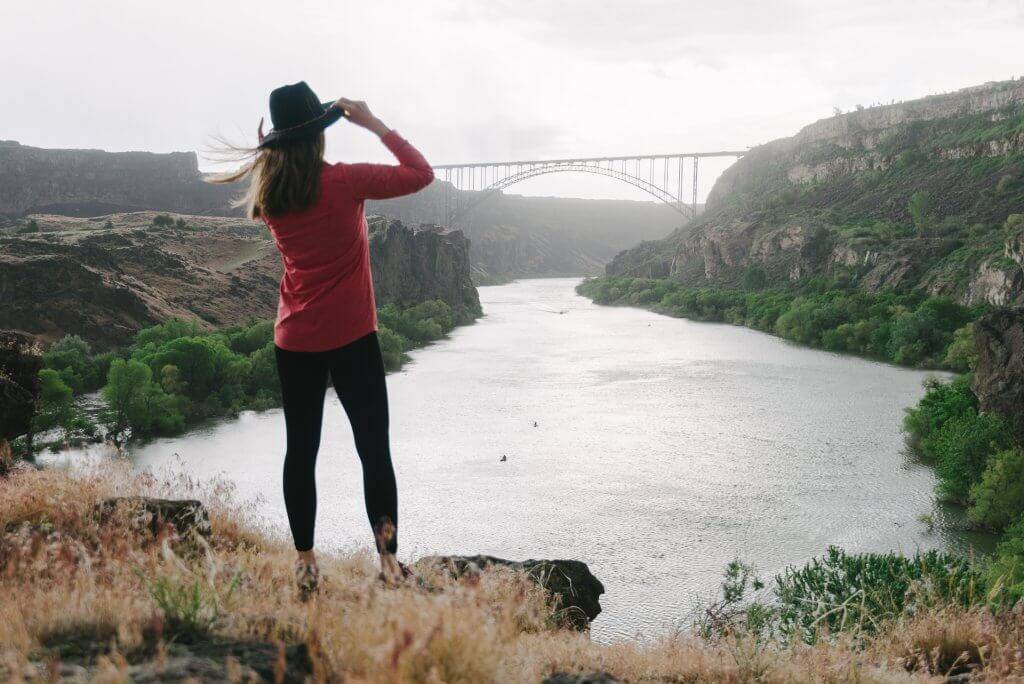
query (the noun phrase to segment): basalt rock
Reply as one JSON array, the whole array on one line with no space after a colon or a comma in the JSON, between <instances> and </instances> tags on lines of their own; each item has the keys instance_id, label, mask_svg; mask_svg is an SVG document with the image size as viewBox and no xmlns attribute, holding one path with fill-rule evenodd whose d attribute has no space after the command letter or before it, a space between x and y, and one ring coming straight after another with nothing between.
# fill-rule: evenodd
<instances>
[{"instance_id":1,"label":"basalt rock","mask_svg":"<svg viewBox=\"0 0 1024 684\"><path fill-rule=\"evenodd\" d=\"M155 635L146 634L142 644L126 649L123 644L118 650L118 656L124 658L124 668L119 674L124 681L139 682L195 682L250 681L301 682L310 681L313 669L306 644L289 645L225 638L203 634L187 633L176 634L172 631L158 640ZM18 674L27 681L50 680L90 682L102 677L101 658L110 656L115 635L98 639L93 635L57 634L46 640L40 653L46 659L27 664ZM20 681L9 668L0 663L0 678Z\"/></svg>"},{"instance_id":2,"label":"basalt rock","mask_svg":"<svg viewBox=\"0 0 1024 684\"><path fill-rule=\"evenodd\" d=\"M29 335L11 331L0 331L0 443L29 432L39 389L38 373L42 366L41 352Z\"/></svg>"},{"instance_id":3,"label":"basalt rock","mask_svg":"<svg viewBox=\"0 0 1024 684\"><path fill-rule=\"evenodd\" d=\"M463 323L481 316L482 312L478 294L471 277L469 240L459 231L445 232L438 227L427 225L413 231L398 221L387 221L380 217L370 217L370 252L377 305L393 303L403 307L438 298L449 304Z\"/></svg>"},{"instance_id":4,"label":"basalt rock","mask_svg":"<svg viewBox=\"0 0 1024 684\"><path fill-rule=\"evenodd\" d=\"M541 684L617 684L622 681L605 672L579 673L574 673L556 672L543 680Z\"/></svg>"},{"instance_id":5,"label":"basalt rock","mask_svg":"<svg viewBox=\"0 0 1024 684\"><path fill-rule=\"evenodd\" d=\"M555 600L559 618L566 626L582 631L589 629L590 622L601 612L600 595L604 593L604 586L590 571L585 563L575 560L540 560L512 561L485 555L472 556L433 556L422 559L418 563L441 568L456 577L479 572L491 567L503 567L524 572L551 594Z\"/></svg>"},{"instance_id":6,"label":"basalt rock","mask_svg":"<svg viewBox=\"0 0 1024 684\"><path fill-rule=\"evenodd\" d=\"M974 335L978 358L971 389L978 395L980 410L996 413L1007 419L1017 430L1019 434L1024 435L1024 306L1012 309L1000 309L985 315L974 323Z\"/></svg>"},{"instance_id":7,"label":"basalt rock","mask_svg":"<svg viewBox=\"0 0 1024 684\"><path fill-rule=\"evenodd\" d=\"M185 537L191 534L197 534L208 539L213 532L207 510L203 504L196 500L181 500L161 499L135 496L109 498L96 505L96 514L102 520L110 520L119 515L125 515L134 529L156 535L171 525L179 536Z\"/></svg>"}]
</instances>

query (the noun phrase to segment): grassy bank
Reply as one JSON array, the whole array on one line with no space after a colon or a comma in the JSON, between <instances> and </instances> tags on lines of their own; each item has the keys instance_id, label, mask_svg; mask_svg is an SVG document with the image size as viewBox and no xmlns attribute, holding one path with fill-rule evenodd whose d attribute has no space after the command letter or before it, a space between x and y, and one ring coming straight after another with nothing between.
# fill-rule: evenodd
<instances>
[{"instance_id":1,"label":"grassy bank","mask_svg":"<svg viewBox=\"0 0 1024 684\"><path fill-rule=\"evenodd\" d=\"M973 348L969 324L985 310L981 307L967 308L947 299L925 296L918 293L901 294L891 293L870 294L840 287L829 281L809 280L784 288L764 289L764 274L752 269L746 274L744 290L686 286L673 280L623 277L601 277L584 280L576 291L600 304L637 306L676 317L740 325L767 332L800 344L830 351L854 354L907 366L965 371L968 367Z\"/></svg>"},{"instance_id":2,"label":"grassy bank","mask_svg":"<svg viewBox=\"0 0 1024 684\"><path fill-rule=\"evenodd\" d=\"M273 321L253 321L247 325L210 331L201 327L197 321L173 320L139 331L128 348L94 354L85 340L71 335L58 341L45 351L38 410L33 424L35 432L56 431L53 447L96 439L100 425L107 437L118 443L133 439L177 434L205 419L236 414L243 410L262 410L280 405L281 397L274 356ZM436 299L403 309L389 304L378 309L380 343L386 368L391 371L401 368L410 350L446 336L456 325L471 322L459 319L446 303ZM103 403L97 422L78 407L75 396L99 390ZM16 450L25 455L45 446L29 438L16 443Z\"/></svg>"},{"instance_id":3,"label":"grassy bank","mask_svg":"<svg viewBox=\"0 0 1024 684\"><path fill-rule=\"evenodd\" d=\"M888 556L823 558L823 571L810 566L788 573L782 584L795 593L778 601L789 634L816 632L820 639L780 638L742 626L758 612L745 606L738 621L735 601L709 606L706 639L688 629L655 639L598 644L585 635L559 628L549 600L526 577L498 569L458 581L421 568L422 582L387 591L377 581L372 559L364 552L323 558L326 583L317 601L303 605L294 594L289 545L266 537L229 498L227 488L132 475L127 467L110 466L73 478L63 471L23 469L0 481L0 679L51 678L76 674L84 679L121 680L184 667L183 660L201 658L204 677L243 680L250 668L265 671L264 678L381 682L538 682L555 672L607 672L626 681L931 681L935 676L971 672L994 678L1024 674L1024 614L991 610L973 599L969 570L938 558L899 562ZM98 517L95 504L113 495L194 496L207 501L213 532L207 541L181 539L169 528L154 534L133 526L131 516ZM723 598L735 597L741 571L727 577ZM937 577L956 578L935 590Z\"/></svg>"},{"instance_id":4,"label":"grassy bank","mask_svg":"<svg viewBox=\"0 0 1024 684\"><path fill-rule=\"evenodd\" d=\"M1006 592L1009 600L1024 600L1024 435L1018 434L998 415L979 412L977 399L970 386L970 376L965 374L946 382L936 381L929 383L926 394L915 407L907 410L903 425L911 446L925 462L933 466L938 478L936 494L939 499L965 508L970 522L979 528L1002 534L1002 540L988 570L989 577Z\"/></svg>"}]
</instances>

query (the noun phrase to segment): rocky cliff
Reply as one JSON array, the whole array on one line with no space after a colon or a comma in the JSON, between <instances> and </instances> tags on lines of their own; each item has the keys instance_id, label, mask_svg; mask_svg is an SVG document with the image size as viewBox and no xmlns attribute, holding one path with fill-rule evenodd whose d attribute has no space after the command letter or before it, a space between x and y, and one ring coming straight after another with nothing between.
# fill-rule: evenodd
<instances>
[{"instance_id":1,"label":"rocky cliff","mask_svg":"<svg viewBox=\"0 0 1024 684\"><path fill-rule=\"evenodd\" d=\"M1024 308L997 310L980 318L974 325L974 335L978 356L977 366L972 381L972 388L979 399L980 409L985 412L995 412L1005 417L1016 429L1024 437Z\"/></svg>"},{"instance_id":2,"label":"rocky cliff","mask_svg":"<svg viewBox=\"0 0 1024 684\"><path fill-rule=\"evenodd\" d=\"M964 302L1002 304L1024 301L1024 252L1021 233L1024 204L1024 80L988 84L919 100L861 110L817 121L793 136L756 147L724 173L711 191L706 210L687 230L617 255L607 267L608 275L668 276L692 283L736 283L749 268L763 269L770 285L815 275L847 280L867 291L920 289Z\"/></svg>"},{"instance_id":3,"label":"rocky cliff","mask_svg":"<svg viewBox=\"0 0 1024 684\"><path fill-rule=\"evenodd\" d=\"M32 215L41 230L30 234L0 233L0 298L6 303L0 310L0 328L22 330L47 341L75 333L100 347L123 345L141 328L174 317L199 320L209 328L275 316L281 260L265 227L243 219L175 215L180 222L154 226L155 212L140 212L90 218ZM479 302L470 280L467 239L460 235L419 234L395 222L376 231L371 251L381 304L391 301L404 304L440 297L467 317L480 315Z\"/></svg>"},{"instance_id":4,"label":"rocky cliff","mask_svg":"<svg viewBox=\"0 0 1024 684\"><path fill-rule=\"evenodd\" d=\"M404 306L432 299L441 299L452 307L460 320L466 322L483 315L478 293L471 279L470 258L470 242L460 231L444 232L437 227L426 226L414 231L398 221L389 221L380 216L369 219L371 260L377 304L395 303Z\"/></svg>"},{"instance_id":5,"label":"rocky cliff","mask_svg":"<svg viewBox=\"0 0 1024 684\"><path fill-rule=\"evenodd\" d=\"M13 141L0 141L0 216L18 216L30 213L44 213L74 216L89 216L143 210L169 211L187 214L218 215L239 215L228 206L234 188L205 183L199 170L197 156L192 151L161 154L142 152L111 153L99 150L71 149L45 149L22 145Z\"/></svg>"}]
</instances>

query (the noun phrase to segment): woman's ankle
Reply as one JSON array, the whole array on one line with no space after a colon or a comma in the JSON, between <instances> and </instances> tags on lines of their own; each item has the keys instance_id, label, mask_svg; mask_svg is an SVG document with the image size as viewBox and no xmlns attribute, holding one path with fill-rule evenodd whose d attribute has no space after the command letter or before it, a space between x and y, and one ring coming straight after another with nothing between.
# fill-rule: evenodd
<instances>
[{"instance_id":1,"label":"woman's ankle","mask_svg":"<svg viewBox=\"0 0 1024 684\"><path fill-rule=\"evenodd\" d=\"M298 560L303 563L313 566L317 565L315 554L314 550L310 549L305 551L297 551Z\"/></svg>"}]
</instances>

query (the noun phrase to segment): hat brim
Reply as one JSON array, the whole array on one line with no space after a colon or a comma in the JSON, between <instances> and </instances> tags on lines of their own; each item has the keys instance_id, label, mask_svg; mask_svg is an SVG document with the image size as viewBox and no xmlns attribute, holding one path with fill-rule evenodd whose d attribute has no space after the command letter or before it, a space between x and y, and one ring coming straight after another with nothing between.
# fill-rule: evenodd
<instances>
[{"instance_id":1,"label":"hat brim","mask_svg":"<svg viewBox=\"0 0 1024 684\"><path fill-rule=\"evenodd\" d=\"M309 138L319 133L345 116L344 110L333 102L320 103L323 111L320 116L298 126L278 131L273 129L267 133L259 144L258 148L272 147L277 144Z\"/></svg>"}]
</instances>

